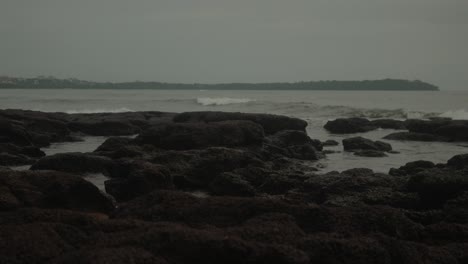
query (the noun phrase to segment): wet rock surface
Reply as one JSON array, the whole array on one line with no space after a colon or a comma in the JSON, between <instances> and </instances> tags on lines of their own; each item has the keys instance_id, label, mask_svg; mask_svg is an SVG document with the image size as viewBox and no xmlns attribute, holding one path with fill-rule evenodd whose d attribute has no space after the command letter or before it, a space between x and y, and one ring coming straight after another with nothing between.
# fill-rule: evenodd
<instances>
[{"instance_id":1,"label":"wet rock surface","mask_svg":"<svg viewBox=\"0 0 468 264\"><path fill-rule=\"evenodd\" d=\"M468 120L452 120L449 118L435 118L427 120L413 119L402 120L382 119L371 120L364 118L354 117L356 118L339 118L335 120L329 121L325 124L324 128L331 133L340 134L362 133L378 129L379 128L385 129L406 130L406 131L394 132L383 138L391 140L424 141L434 141L447 142L468 141Z\"/></svg>"},{"instance_id":2,"label":"wet rock surface","mask_svg":"<svg viewBox=\"0 0 468 264\"><path fill-rule=\"evenodd\" d=\"M300 263L466 263L468 259L468 155L457 155L444 164L421 161L410 162L385 174L362 168L322 174L314 167L315 161L323 157L322 148L324 144L310 137L304 131L306 123L298 119L269 115L209 112L175 114L154 112L111 114L83 114L73 115L14 110L1 110L0 156L23 157L33 164L31 171L15 171L0 166L0 263ZM137 138L111 137L92 153L68 153L44 157L39 147L51 142L71 139L75 132L96 135L122 136L138 133ZM344 148L360 154L375 155L392 150L388 143L359 138L343 140ZM106 174L109 178L105 184L107 195L82 178L89 172ZM401 127L402 123L385 120L379 123L367 120L362 123L367 127ZM412 123L411 126L440 133L450 120L436 120L442 124L422 128L426 123ZM443 136L455 137L445 131ZM4 159L7 166L12 162Z\"/></svg>"},{"instance_id":3,"label":"wet rock surface","mask_svg":"<svg viewBox=\"0 0 468 264\"><path fill-rule=\"evenodd\" d=\"M373 131L379 127L370 122L368 119L362 118L340 118L335 120L327 122L324 127L327 130L332 133L340 134L344 134Z\"/></svg>"},{"instance_id":4,"label":"wet rock surface","mask_svg":"<svg viewBox=\"0 0 468 264\"><path fill-rule=\"evenodd\" d=\"M236 120L232 121L226 121L206 123L171 123L158 125L141 133L135 140L141 144L148 144L157 147L170 150L199 149L208 147L221 146L232 147L250 145L256 145L261 144L264 138L264 132L262 126L250 121L241 121Z\"/></svg>"},{"instance_id":5,"label":"wet rock surface","mask_svg":"<svg viewBox=\"0 0 468 264\"><path fill-rule=\"evenodd\" d=\"M114 208L111 199L107 196L103 194L92 184L84 180L77 176L54 171L43 171L39 172L27 171L0 171L0 186L1 190L0 207L1 210L12 210L31 207L38 208L56 208L106 213L111 212Z\"/></svg>"},{"instance_id":6,"label":"wet rock surface","mask_svg":"<svg viewBox=\"0 0 468 264\"><path fill-rule=\"evenodd\" d=\"M393 147L389 144L381 141L374 141L361 137L352 137L354 138L349 138L345 139L342 141L343 145L345 151L368 150L385 151L391 151Z\"/></svg>"},{"instance_id":7,"label":"wet rock surface","mask_svg":"<svg viewBox=\"0 0 468 264\"><path fill-rule=\"evenodd\" d=\"M374 141L361 137L355 137L351 138L343 139L342 143L345 151L352 152L357 156L370 157L386 157L385 152L389 152L392 151L392 146L386 142L378 141Z\"/></svg>"},{"instance_id":8,"label":"wet rock surface","mask_svg":"<svg viewBox=\"0 0 468 264\"><path fill-rule=\"evenodd\" d=\"M427 120L418 120L410 119L405 121L405 125L408 130L408 132L393 133L387 136L386 139L401 140L428 141L468 141L468 120L462 120L439 119Z\"/></svg>"},{"instance_id":9,"label":"wet rock surface","mask_svg":"<svg viewBox=\"0 0 468 264\"><path fill-rule=\"evenodd\" d=\"M446 138L435 135L425 133L405 132L395 132L397 133L392 133L384 137L384 139L392 140L409 141L421 141L426 142L443 141L441 142L450 141Z\"/></svg>"},{"instance_id":10,"label":"wet rock surface","mask_svg":"<svg viewBox=\"0 0 468 264\"><path fill-rule=\"evenodd\" d=\"M174 122L218 122L232 120L246 120L254 122L262 126L266 134L273 134L280 131L285 130L294 130L305 131L306 125L307 127L307 122L301 119L283 116L266 114L235 113L223 112L189 112L183 113L177 115L173 117Z\"/></svg>"}]
</instances>

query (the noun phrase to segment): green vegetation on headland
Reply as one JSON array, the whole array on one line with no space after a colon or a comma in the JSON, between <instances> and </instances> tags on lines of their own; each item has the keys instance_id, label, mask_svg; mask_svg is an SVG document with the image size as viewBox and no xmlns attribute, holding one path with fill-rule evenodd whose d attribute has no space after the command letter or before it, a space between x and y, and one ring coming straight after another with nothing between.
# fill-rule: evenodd
<instances>
[{"instance_id":1,"label":"green vegetation on headland","mask_svg":"<svg viewBox=\"0 0 468 264\"><path fill-rule=\"evenodd\" d=\"M214 84L186 84L174 83L152 82L142 82L138 81L132 82L113 83L109 82L96 82L84 81L76 79L59 79L52 77L22 78L0 77L0 88L35 89L126 89L148 89L171 90L369 90L373 90L377 91L381 90L412 91L439 91L438 87L434 85L417 80L413 81L397 79L370 80L358 81L316 81L285 83L236 83Z\"/></svg>"}]
</instances>

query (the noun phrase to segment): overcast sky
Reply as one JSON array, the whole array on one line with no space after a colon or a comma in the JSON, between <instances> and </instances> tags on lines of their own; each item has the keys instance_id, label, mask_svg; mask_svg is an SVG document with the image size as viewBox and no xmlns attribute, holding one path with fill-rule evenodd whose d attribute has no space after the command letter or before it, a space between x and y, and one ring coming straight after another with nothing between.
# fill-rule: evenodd
<instances>
[{"instance_id":1,"label":"overcast sky","mask_svg":"<svg viewBox=\"0 0 468 264\"><path fill-rule=\"evenodd\" d=\"M0 75L22 76L53 75L60 78L71 77L99 81L158 81L191 83L303 81L310 80L349 80L393 78L419 79L439 85L443 89L468 89L468 0L228 0L0 0Z\"/></svg>"}]
</instances>

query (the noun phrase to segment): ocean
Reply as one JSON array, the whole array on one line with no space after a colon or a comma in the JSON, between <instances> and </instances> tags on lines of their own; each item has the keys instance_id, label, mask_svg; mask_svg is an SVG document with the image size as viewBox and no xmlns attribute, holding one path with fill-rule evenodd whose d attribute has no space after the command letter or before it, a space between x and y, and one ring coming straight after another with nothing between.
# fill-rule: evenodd
<instances>
[{"instance_id":1,"label":"ocean","mask_svg":"<svg viewBox=\"0 0 468 264\"><path fill-rule=\"evenodd\" d=\"M468 91L375 91L267 91L231 90L227 91L183 90L172 91L166 90L89 90L67 89L1 89L0 94L0 109L24 109L51 112L82 113L140 111L184 112L189 111L224 111L278 114L301 118L308 122L307 132L311 138L322 140L333 139L339 141L346 137L361 136L375 140L380 140L395 130L382 129L365 133L346 135L329 134L323 127L327 121L342 117L365 117L370 119L387 118L397 119L441 117L450 117L454 119L468 119ZM339 152L330 154L324 159L315 163L324 172L361 167L370 168L377 172L386 172L393 167L399 167L410 161L423 160L444 163L452 156L468 152L468 143L414 142L390 141L382 140L391 144L398 154L391 154L387 157L379 158L360 157L342 151L342 145L328 148ZM104 141L105 137L88 137L82 142L55 144L43 150L48 154L64 152L83 152L92 151Z\"/></svg>"}]
</instances>

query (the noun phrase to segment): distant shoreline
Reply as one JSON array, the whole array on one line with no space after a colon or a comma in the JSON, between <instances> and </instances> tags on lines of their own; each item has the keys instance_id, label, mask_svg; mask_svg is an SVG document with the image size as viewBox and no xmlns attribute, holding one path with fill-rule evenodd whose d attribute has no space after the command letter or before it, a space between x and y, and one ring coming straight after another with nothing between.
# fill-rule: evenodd
<instances>
[{"instance_id":1,"label":"distant shoreline","mask_svg":"<svg viewBox=\"0 0 468 264\"><path fill-rule=\"evenodd\" d=\"M321 91L440 91L437 86L417 80L413 81L408 80L394 79L354 81L316 81L285 83L247 83L193 84L172 83L154 82L142 82L138 81L132 82L113 83L109 82L96 82L84 81L76 79L57 79L52 77L24 78L0 77L0 89L132 89L161 90L259 90L263 91L282 90L287 90L306 91L310 90Z\"/></svg>"}]
</instances>

